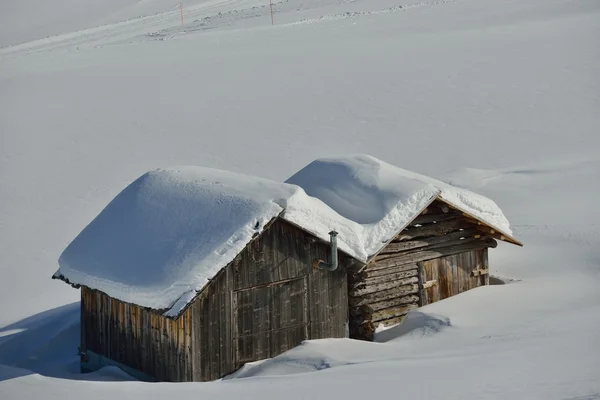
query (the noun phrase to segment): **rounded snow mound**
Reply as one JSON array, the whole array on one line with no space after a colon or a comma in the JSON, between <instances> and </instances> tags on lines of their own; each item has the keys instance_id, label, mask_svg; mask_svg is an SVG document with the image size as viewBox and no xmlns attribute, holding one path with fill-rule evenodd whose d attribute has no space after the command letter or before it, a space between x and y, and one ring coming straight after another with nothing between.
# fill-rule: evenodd
<instances>
[{"instance_id":1,"label":"rounded snow mound","mask_svg":"<svg viewBox=\"0 0 600 400\"><path fill-rule=\"evenodd\" d=\"M432 335L438 333L444 329L451 326L450 318L440 315L428 314L418 311L410 311L400 324L387 328L380 329L376 332L374 342L389 342L402 337L407 337L418 338Z\"/></svg>"}]
</instances>

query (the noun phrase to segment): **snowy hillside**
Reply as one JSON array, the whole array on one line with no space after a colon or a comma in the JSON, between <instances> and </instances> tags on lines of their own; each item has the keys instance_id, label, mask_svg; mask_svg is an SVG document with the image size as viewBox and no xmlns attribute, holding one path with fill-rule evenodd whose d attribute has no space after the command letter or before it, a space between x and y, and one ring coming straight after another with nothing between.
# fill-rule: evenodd
<instances>
[{"instance_id":1,"label":"snowy hillside","mask_svg":"<svg viewBox=\"0 0 600 400\"><path fill-rule=\"evenodd\" d=\"M178 1L31 0L0 4L0 399L85 397L141 399L167 396L280 399L392 397L443 399L455 398L600 399L600 211L597 205L600 188L600 5L597 0L468 0L419 2L412 0L291 0L274 3L275 26L271 26L268 2L252 0L184 1L184 26L180 19ZM351 153L367 153L394 164L488 196L504 211L524 248L502 244L490 254L491 273L512 283L480 288L418 310L403 325L381 333L377 344L335 339L309 342L274 359L246 367L231 379L205 384L147 384L133 381L118 370L105 369L90 375L78 375L78 291L50 279L62 250L126 185L148 170L171 165L196 165L223 169L284 181L315 158Z\"/></svg>"}]
</instances>

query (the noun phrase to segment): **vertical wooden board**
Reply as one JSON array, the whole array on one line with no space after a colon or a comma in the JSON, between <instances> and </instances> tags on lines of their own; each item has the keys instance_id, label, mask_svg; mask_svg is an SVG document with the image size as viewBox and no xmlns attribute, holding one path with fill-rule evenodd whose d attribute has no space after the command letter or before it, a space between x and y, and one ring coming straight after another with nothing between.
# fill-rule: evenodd
<instances>
[{"instance_id":1,"label":"vertical wooden board","mask_svg":"<svg viewBox=\"0 0 600 400\"><path fill-rule=\"evenodd\" d=\"M151 375L153 375L153 370L151 366L153 362L152 356L153 352L151 348L151 342L150 335L151 331L149 326L149 322L148 313L144 308L141 312L142 316L141 321L142 345L141 359L142 361L142 371L149 373Z\"/></svg>"},{"instance_id":2,"label":"vertical wooden board","mask_svg":"<svg viewBox=\"0 0 600 400\"><path fill-rule=\"evenodd\" d=\"M178 354L180 366L180 371L179 373L180 381L184 382L188 381L187 372L186 350L185 337L185 321L188 312L190 308L189 308L181 315L177 321L178 327Z\"/></svg>"},{"instance_id":3,"label":"vertical wooden board","mask_svg":"<svg viewBox=\"0 0 600 400\"><path fill-rule=\"evenodd\" d=\"M224 279L221 278L219 288L218 298L219 322L219 346L218 351L220 352L219 357L219 376L226 372L226 368L227 360L226 361L227 344L225 338L225 333L227 329L227 322L225 306L226 300L225 301Z\"/></svg>"},{"instance_id":4,"label":"vertical wooden board","mask_svg":"<svg viewBox=\"0 0 600 400\"><path fill-rule=\"evenodd\" d=\"M105 308L103 302L103 297L101 293L97 291L98 301L99 327L100 327L99 344L99 348L100 354L104 355L106 354L106 350L105 341L106 335L105 312Z\"/></svg>"},{"instance_id":5,"label":"vertical wooden board","mask_svg":"<svg viewBox=\"0 0 600 400\"><path fill-rule=\"evenodd\" d=\"M465 286L465 273L464 268L466 268L468 260L467 259L468 252L464 252L456 255L456 261L457 265L456 272L457 294L461 293L467 290Z\"/></svg>"},{"instance_id":6,"label":"vertical wooden board","mask_svg":"<svg viewBox=\"0 0 600 400\"><path fill-rule=\"evenodd\" d=\"M163 337L163 353L165 369L165 380L169 381L173 381L173 353L171 344L172 344L171 340L172 334L170 325L168 319L161 316L160 318L161 320Z\"/></svg>"},{"instance_id":7,"label":"vertical wooden board","mask_svg":"<svg viewBox=\"0 0 600 400\"><path fill-rule=\"evenodd\" d=\"M174 323L176 334L175 342L177 365L177 381L179 382L186 381L185 376L185 355L184 351L185 347L184 336L185 333L184 322L186 312L184 312Z\"/></svg>"},{"instance_id":8,"label":"vertical wooden board","mask_svg":"<svg viewBox=\"0 0 600 400\"><path fill-rule=\"evenodd\" d=\"M463 254L463 285L466 291L472 289L471 280L471 272L473 269L473 251L468 251Z\"/></svg>"},{"instance_id":9,"label":"vertical wooden board","mask_svg":"<svg viewBox=\"0 0 600 400\"><path fill-rule=\"evenodd\" d=\"M453 266L451 260L450 260L446 257L440 259L441 262L444 266L444 268L446 271L447 280L446 278L447 290L447 294L449 298L455 294L454 287L454 279Z\"/></svg>"},{"instance_id":10,"label":"vertical wooden board","mask_svg":"<svg viewBox=\"0 0 600 400\"><path fill-rule=\"evenodd\" d=\"M235 369L233 351L233 335L232 328L233 330L232 311L232 299L233 295L232 286L233 288L232 281L231 271L227 269L225 279L224 293L225 299L225 318L226 322L224 326L225 330L224 334L226 350L224 357L225 357L225 365L228 372L233 372Z\"/></svg>"},{"instance_id":11,"label":"vertical wooden board","mask_svg":"<svg viewBox=\"0 0 600 400\"><path fill-rule=\"evenodd\" d=\"M130 305L131 331L131 343L133 344L132 348L128 351L129 355L129 359L132 367L140 371L139 357L140 349L140 341L137 333L138 325L137 317L138 315L138 307L134 305Z\"/></svg>"},{"instance_id":12,"label":"vertical wooden board","mask_svg":"<svg viewBox=\"0 0 600 400\"><path fill-rule=\"evenodd\" d=\"M193 322L194 315L193 315L195 308L190 306L185 314L185 318L184 323L185 327L184 336L185 355L186 365L186 381L192 381L196 380L194 367L195 367L194 355L195 347L196 346L194 342L196 336L192 330ZM197 302L195 300L194 306Z\"/></svg>"},{"instance_id":13,"label":"vertical wooden board","mask_svg":"<svg viewBox=\"0 0 600 400\"><path fill-rule=\"evenodd\" d=\"M118 336L123 339L117 344L118 348L119 360L126 360L130 348L132 347L130 331L130 321L129 304L127 304L120 302L119 313L119 319L122 321L120 329L122 333Z\"/></svg>"},{"instance_id":14,"label":"vertical wooden board","mask_svg":"<svg viewBox=\"0 0 600 400\"><path fill-rule=\"evenodd\" d=\"M471 268L472 267L471 252L469 251L461 254L461 264L459 265L461 278L460 283L462 291L466 291L470 289L470 281L469 277Z\"/></svg>"},{"instance_id":15,"label":"vertical wooden board","mask_svg":"<svg viewBox=\"0 0 600 400\"><path fill-rule=\"evenodd\" d=\"M123 347L123 341L119 340L124 336L125 330L125 326L127 322L124 317L124 316L118 313L119 306L123 303L117 300L113 300L108 296L107 296L108 319L107 318L108 326L108 343L109 353L108 357L122 363L124 360L122 353Z\"/></svg>"},{"instance_id":16,"label":"vertical wooden board","mask_svg":"<svg viewBox=\"0 0 600 400\"><path fill-rule=\"evenodd\" d=\"M437 270L438 276L439 300L442 300L449 297L448 288L448 269L445 264L441 259L437 259L429 261L436 264L434 268Z\"/></svg>"},{"instance_id":17,"label":"vertical wooden board","mask_svg":"<svg viewBox=\"0 0 600 400\"><path fill-rule=\"evenodd\" d=\"M331 311L329 299L330 292L329 279L331 273L324 271L320 275L321 285L321 289L319 294L321 306L320 308L321 316L321 337L330 337L331 315Z\"/></svg>"},{"instance_id":18,"label":"vertical wooden board","mask_svg":"<svg viewBox=\"0 0 600 400\"><path fill-rule=\"evenodd\" d=\"M459 271L458 273L459 267L458 267L460 260L460 254L458 254L450 256L451 264L452 264L453 286L452 284L453 291L453 295L456 295L460 293L459 290L460 285L459 282Z\"/></svg>"},{"instance_id":19,"label":"vertical wooden board","mask_svg":"<svg viewBox=\"0 0 600 400\"><path fill-rule=\"evenodd\" d=\"M88 314L86 310L85 287L82 287L80 291L80 343L79 345L81 353L86 351L86 332L87 318Z\"/></svg>"},{"instance_id":20,"label":"vertical wooden board","mask_svg":"<svg viewBox=\"0 0 600 400\"><path fill-rule=\"evenodd\" d=\"M210 380L215 379L217 372L216 368L217 362L217 353L216 349L217 343L218 338L216 337L217 323L218 325L217 316L215 310L214 289L211 285L209 288L208 304L209 310L209 355L209 362Z\"/></svg>"},{"instance_id":21,"label":"vertical wooden board","mask_svg":"<svg viewBox=\"0 0 600 400\"><path fill-rule=\"evenodd\" d=\"M483 280L482 284L485 285L489 285L489 268L488 250L489 249L485 248L481 250L480 250L482 254L482 262L483 266L482 268L487 271L488 271L488 273L482 276L482 280Z\"/></svg>"},{"instance_id":22,"label":"vertical wooden board","mask_svg":"<svg viewBox=\"0 0 600 400\"><path fill-rule=\"evenodd\" d=\"M239 257L239 268L240 284L239 288L247 287L249 285L248 268L246 268L246 267L248 263L247 251L243 251L236 257Z\"/></svg>"},{"instance_id":23,"label":"vertical wooden board","mask_svg":"<svg viewBox=\"0 0 600 400\"><path fill-rule=\"evenodd\" d=\"M263 253L264 263L263 267L269 270L274 281L278 281L284 279L281 270L277 265L275 261L275 258L272 246L272 243L270 238L272 234L271 232L267 232L264 236L264 239L259 239L261 248Z\"/></svg>"},{"instance_id":24,"label":"vertical wooden board","mask_svg":"<svg viewBox=\"0 0 600 400\"><path fill-rule=\"evenodd\" d=\"M440 300L441 300L441 292L440 275L440 271L439 273L440 265L439 264L436 260L431 266L431 280L434 280L438 282L437 284L433 286L431 292L430 292L432 296L431 298L432 302L436 302Z\"/></svg>"},{"instance_id":25,"label":"vertical wooden board","mask_svg":"<svg viewBox=\"0 0 600 400\"><path fill-rule=\"evenodd\" d=\"M426 289L423 288L424 283L427 282L425 268L425 262L417 262L418 270L418 276L419 280L418 282L420 290L419 291L419 306L421 307L429 304L429 299L433 296L430 296L429 291L430 293L432 288Z\"/></svg>"},{"instance_id":26,"label":"vertical wooden board","mask_svg":"<svg viewBox=\"0 0 600 400\"><path fill-rule=\"evenodd\" d=\"M439 279L437 271L437 265L430 260L422 262L425 276L424 283L429 281L433 279L438 279L438 284L432 287L427 289L428 304L434 303L439 296Z\"/></svg>"},{"instance_id":27,"label":"vertical wooden board","mask_svg":"<svg viewBox=\"0 0 600 400\"><path fill-rule=\"evenodd\" d=\"M160 375L160 342L159 330L156 325L157 325L157 318L155 314L149 311L150 327L152 334L152 342L153 366L152 364L153 376L158 378Z\"/></svg>"},{"instance_id":28,"label":"vertical wooden board","mask_svg":"<svg viewBox=\"0 0 600 400\"><path fill-rule=\"evenodd\" d=\"M248 271L248 275L249 279L247 283L250 286L256 286L258 279L257 263L259 244L257 241L253 241L246 249L248 257L248 261L245 266Z\"/></svg>"},{"instance_id":29,"label":"vertical wooden board","mask_svg":"<svg viewBox=\"0 0 600 400\"><path fill-rule=\"evenodd\" d=\"M475 260L473 268L475 270L482 268L483 259L482 258L482 253L478 251L474 252ZM479 276L472 276L472 283L474 287L478 287L481 286L481 280Z\"/></svg>"}]
</instances>

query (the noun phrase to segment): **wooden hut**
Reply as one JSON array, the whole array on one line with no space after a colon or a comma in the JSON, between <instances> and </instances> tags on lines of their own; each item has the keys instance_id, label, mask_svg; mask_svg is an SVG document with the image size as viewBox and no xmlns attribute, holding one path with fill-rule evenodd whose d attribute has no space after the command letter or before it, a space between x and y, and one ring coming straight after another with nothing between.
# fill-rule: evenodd
<instances>
[{"instance_id":1,"label":"wooden hut","mask_svg":"<svg viewBox=\"0 0 600 400\"><path fill-rule=\"evenodd\" d=\"M139 379L177 382L216 380L235 371L247 362L273 357L309 339L350 337L370 341L377 326L399 323L408 311L488 283L488 250L499 240L520 244L517 240L481 216L469 213L460 202L448 200L434 184L412 208L403 209L403 220L374 235L358 235L355 231L362 225L350 219L346 210L315 194L310 196L296 186L202 168L184 169L150 171L127 187L88 225L60 256L60 267L53 277L81 289L81 368L83 372L114 364ZM369 237L371 245L362 245L363 237ZM388 237L378 237L386 232L394 232Z\"/></svg>"},{"instance_id":2,"label":"wooden hut","mask_svg":"<svg viewBox=\"0 0 600 400\"><path fill-rule=\"evenodd\" d=\"M495 248L498 240L521 245L515 238L504 235L474 217L452 207L437 198L376 254L370 257L369 261L348 271L350 323L350 336L357 339L371 340L378 325L388 326L399 323L410 310L456 295L470 289L489 284L488 248Z\"/></svg>"},{"instance_id":3,"label":"wooden hut","mask_svg":"<svg viewBox=\"0 0 600 400\"><path fill-rule=\"evenodd\" d=\"M120 301L101 292L85 286L81 286L81 342L80 347L82 371L92 371L106 365L117 365L132 375L145 380L172 381L208 381L218 379L233 372L247 362L273 357L294 347L307 339L348 337L347 281L345 272L352 261L348 256L340 256L340 267L335 271L323 274L312 267L313 259L329 259L330 246L282 219L275 219L262 233L253 240L199 292L195 299L176 315L169 317L162 315L161 310L155 310Z\"/></svg>"}]
</instances>

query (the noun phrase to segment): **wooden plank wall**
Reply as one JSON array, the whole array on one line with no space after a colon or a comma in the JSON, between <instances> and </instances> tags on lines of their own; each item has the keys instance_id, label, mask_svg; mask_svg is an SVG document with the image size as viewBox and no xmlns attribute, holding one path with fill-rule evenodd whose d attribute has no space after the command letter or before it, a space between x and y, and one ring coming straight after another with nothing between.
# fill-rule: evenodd
<instances>
[{"instance_id":1,"label":"wooden plank wall","mask_svg":"<svg viewBox=\"0 0 600 400\"><path fill-rule=\"evenodd\" d=\"M333 272L314 270L311 263L314 258L330 260L330 244L315 240L313 236L285 221L278 219L250 244L223 270L212 281L190 308L194 317L194 380L203 381L218 379L233 372L247 362L275 356L299 344L302 340L345 336L348 320L346 267L352 260L346 256L339 253L340 268ZM307 281L301 289L293 283L298 277ZM295 323L300 314L306 315L301 323ZM307 290L302 301L299 296L298 291ZM305 307L301 314L299 310L291 311L293 307ZM234 302L239 307L243 306L241 311L234 308ZM244 295L243 291L250 291L249 298ZM254 310L244 314L244 308Z\"/></svg>"},{"instance_id":2,"label":"wooden plank wall","mask_svg":"<svg viewBox=\"0 0 600 400\"><path fill-rule=\"evenodd\" d=\"M487 263L483 263L487 256L487 248L484 248L430 260L419 263L421 265L425 281L435 281L436 283L425 289L422 299L422 305L424 305L439 301L471 289L487 284L488 274L474 274L475 271L483 270L487 270Z\"/></svg>"},{"instance_id":3,"label":"wooden plank wall","mask_svg":"<svg viewBox=\"0 0 600 400\"><path fill-rule=\"evenodd\" d=\"M192 334L191 313L187 311L176 321L168 319L146 309L114 299L101 292L82 286L81 291L81 350L89 350L140 371L161 381L192 381Z\"/></svg>"},{"instance_id":4,"label":"wooden plank wall","mask_svg":"<svg viewBox=\"0 0 600 400\"><path fill-rule=\"evenodd\" d=\"M423 214L418 217L405 229L392 239L386 247L371 259L369 263L349 273L350 336L357 339L372 340L376 328L380 323L385 326L399 323L409 311L418 307L462 292L478 284L486 284L487 268L487 247L496 247L497 243L484 229L458 211L450 208L444 203L436 201ZM474 277L468 276L476 271L482 276Z\"/></svg>"}]
</instances>

